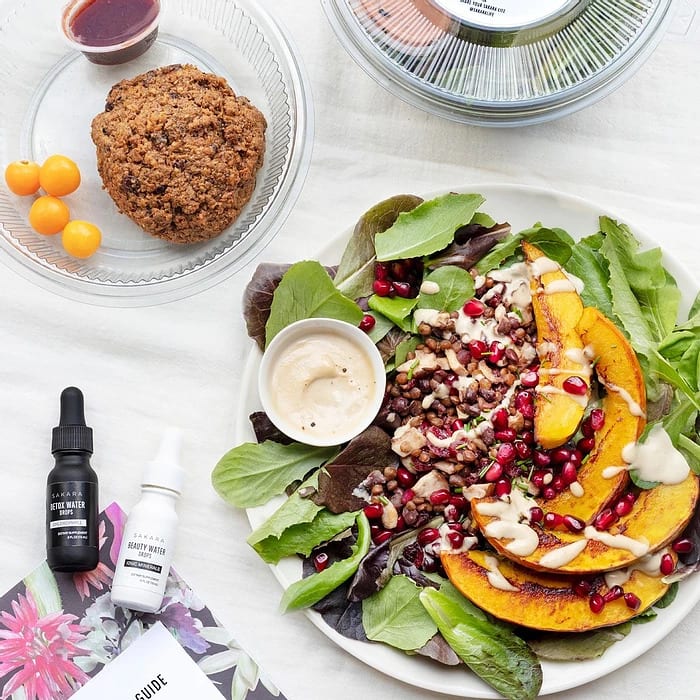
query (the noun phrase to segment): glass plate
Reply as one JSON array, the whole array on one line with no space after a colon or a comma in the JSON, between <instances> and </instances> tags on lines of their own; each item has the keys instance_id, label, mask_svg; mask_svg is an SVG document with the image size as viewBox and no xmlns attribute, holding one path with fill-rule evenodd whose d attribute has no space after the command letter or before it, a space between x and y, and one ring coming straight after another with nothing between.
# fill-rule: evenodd
<instances>
[{"instance_id":1,"label":"glass plate","mask_svg":"<svg viewBox=\"0 0 700 700\"><path fill-rule=\"evenodd\" d=\"M111 67L91 64L78 52L68 51L59 32L57 17L51 12L38 12L32 0L15 0L0 24L0 164L23 158L41 161L53 152L68 155L80 165L83 180L77 192L66 198L73 218L89 219L103 230L103 244L97 254L83 262L64 254L59 238L39 236L26 223L32 197L16 197L0 186L0 254L4 261L32 281L62 295L96 304L127 306L155 304L188 296L211 286L242 267L267 244L278 231L301 190L310 159L313 127L312 104L302 66L284 33L259 7L244 0L222 3L211 0L168 0L163 10L158 40L144 55L131 62ZM267 123L265 159L252 197L234 224L209 242L180 246L147 235L127 217L118 212L97 174L95 149L90 136L90 120L103 109L110 86L122 79L171 63L188 63L226 78L236 94L248 97L265 115Z\"/></svg>"},{"instance_id":2,"label":"glass plate","mask_svg":"<svg viewBox=\"0 0 700 700\"><path fill-rule=\"evenodd\" d=\"M671 15L671 0L452 0L321 0L329 20L343 46L365 71L392 93L425 110L456 121L489 126L513 126L540 122L573 112L603 97L627 79L656 46Z\"/></svg>"},{"instance_id":3,"label":"glass plate","mask_svg":"<svg viewBox=\"0 0 700 700\"><path fill-rule=\"evenodd\" d=\"M544 225L565 228L575 239L598 231L598 217L604 213L621 221L625 219L587 200L533 187L483 184L458 188L450 191L478 192L486 198L482 209L499 221L509 221L515 231L527 228L539 221ZM700 601L700 574L681 582L676 600L667 608L658 610L658 617L646 625L634 625L629 635L609 648L599 659L575 662L543 662L543 682L541 696L577 687L613 672L646 652L673 630ZM473 674L461 668L446 667L418 656L410 656L383 644L359 642L343 637L325 623L318 613L307 609L306 615L332 642L368 665L398 680L423 689L466 698L498 698L502 697ZM256 384L257 370L261 354L254 347L243 373L242 400L236 423L235 444L256 439L247 416L261 408ZM673 258L664 253L664 264L675 278L683 294L683 314L687 313L699 287L691 275ZM271 569L284 589L301 577L301 561L297 558L287 558ZM320 252L319 259L323 264L336 264L351 233L350 229ZM250 526L255 529L281 504L281 498L260 507L247 510ZM627 221L644 248L659 244ZM270 600L269 604L276 609L280 600ZM432 193L424 196L430 198L442 193ZM374 204L367 201L365 209Z\"/></svg>"}]
</instances>

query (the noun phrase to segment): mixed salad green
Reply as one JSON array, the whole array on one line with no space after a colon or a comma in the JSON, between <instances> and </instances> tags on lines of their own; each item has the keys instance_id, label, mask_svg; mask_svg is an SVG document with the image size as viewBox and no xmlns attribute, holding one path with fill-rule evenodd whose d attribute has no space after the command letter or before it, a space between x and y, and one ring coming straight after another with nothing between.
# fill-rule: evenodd
<instances>
[{"instance_id":1,"label":"mixed salad green","mask_svg":"<svg viewBox=\"0 0 700 700\"><path fill-rule=\"evenodd\" d=\"M378 203L359 220L337 267L327 268L315 261L259 266L245 293L244 311L249 334L262 351L282 328L298 319L328 317L363 325L384 355L388 376L392 376L421 341L415 312L425 309L452 313L475 295L475 279L495 269L504 269L522 260L520 242L527 239L584 284L580 293L585 305L598 308L624 331L639 358L644 374L648 398L647 429L660 420L675 448L682 453L694 473L699 474L698 413L700 409L700 296L692 304L686 320L677 324L682 293L664 266L660 249L643 250L627 226L602 216L597 231L575 241L565 230L540 225L515 233L480 210L485 200L480 195L449 193L426 202L406 194ZM296 554L304 559L304 577L286 589L280 605L283 611L314 606L337 631L356 640L382 642L412 654L419 653L446 664L465 664L506 698L536 698L542 683L541 659L578 659L595 657L630 631L630 622L610 629L565 636L524 631L494 619L465 599L439 571L416 567L407 555L420 530L397 526L388 538L375 539L364 508L369 500L356 489L371 472L396 465L390 434L375 424L347 444L325 449L291 442L259 412L250 416L258 441L233 447L217 464L212 475L214 487L224 500L239 508L253 508L285 493L288 497L247 539L263 560L273 564ZM377 264L409 260L420 273L419 284L434 282L430 294L377 294ZM696 514L685 535L696 545L673 575L675 582L700 567L700 519ZM633 620L642 623L656 616L652 608ZM675 593L675 583L657 607L669 604ZM438 527L442 519L438 514L420 528ZM654 487L631 473L637 488Z\"/></svg>"}]
</instances>

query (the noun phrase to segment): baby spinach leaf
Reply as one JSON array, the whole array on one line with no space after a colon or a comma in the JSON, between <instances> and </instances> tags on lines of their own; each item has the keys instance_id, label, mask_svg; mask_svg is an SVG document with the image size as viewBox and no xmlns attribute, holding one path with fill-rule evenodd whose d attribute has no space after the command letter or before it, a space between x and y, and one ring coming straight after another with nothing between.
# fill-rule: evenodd
<instances>
[{"instance_id":1,"label":"baby spinach leaf","mask_svg":"<svg viewBox=\"0 0 700 700\"><path fill-rule=\"evenodd\" d=\"M284 557L298 554L308 556L316 546L331 539L350 527L354 524L356 514L351 512L335 514L325 509L320 509L311 521L300 521L289 526L277 537L271 536L260 539L257 531L249 536L248 541L265 562L276 564Z\"/></svg>"},{"instance_id":2,"label":"baby spinach leaf","mask_svg":"<svg viewBox=\"0 0 700 700\"><path fill-rule=\"evenodd\" d=\"M425 256L444 248L452 242L455 230L460 226L470 221L484 200L481 195L448 193L429 201L424 202L411 211L400 213L395 223L387 230L376 235L375 244L377 260L384 261Z\"/></svg>"},{"instance_id":3,"label":"baby spinach leaf","mask_svg":"<svg viewBox=\"0 0 700 700\"><path fill-rule=\"evenodd\" d=\"M317 261L304 261L293 264L282 278L274 293L269 316L265 327L266 347L280 330L294 322L302 319L327 317L345 321L357 326L364 315L357 304L338 291L327 271Z\"/></svg>"},{"instance_id":4,"label":"baby spinach leaf","mask_svg":"<svg viewBox=\"0 0 700 700\"><path fill-rule=\"evenodd\" d=\"M419 298L383 297L375 294L368 298L368 304L371 309L383 315L404 331L411 332L413 327L413 322L410 316L411 312L416 306Z\"/></svg>"},{"instance_id":5,"label":"baby spinach leaf","mask_svg":"<svg viewBox=\"0 0 700 700\"><path fill-rule=\"evenodd\" d=\"M407 577L399 575L392 577L384 587L372 596L362 601L362 621L365 632L370 640L383 642L405 651L413 651L425 645L437 632L437 628L421 603L419 596L421 589Z\"/></svg>"},{"instance_id":6,"label":"baby spinach leaf","mask_svg":"<svg viewBox=\"0 0 700 700\"><path fill-rule=\"evenodd\" d=\"M542 669L536 656L524 640L517 636L503 624L480 619L446 593L428 587L420 592L420 599L442 635L461 659L480 677L505 697L511 700L532 700L537 697L542 684Z\"/></svg>"},{"instance_id":7,"label":"baby spinach leaf","mask_svg":"<svg viewBox=\"0 0 700 700\"><path fill-rule=\"evenodd\" d=\"M374 278L375 248L375 236L392 226L401 212L410 211L424 201L419 197L412 195L398 195L385 200L375 205L360 218L342 255L334 280L336 287L348 297L354 299L369 296L372 292L372 285Z\"/></svg>"},{"instance_id":8,"label":"baby spinach leaf","mask_svg":"<svg viewBox=\"0 0 700 700\"><path fill-rule=\"evenodd\" d=\"M421 293L418 298L417 308L435 309L439 311L454 311L460 309L466 300L473 297L475 291L474 280L467 270L453 266L442 266L425 276L425 281L433 282L438 285L439 291L435 294L427 294Z\"/></svg>"},{"instance_id":9,"label":"baby spinach leaf","mask_svg":"<svg viewBox=\"0 0 700 700\"><path fill-rule=\"evenodd\" d=\"M281 494L290 483L303 478L312 470L318 467L333 456L338 449L334 447L322 448L295 443L285 445L270 441L259 443L244 443L230 450L219 461L212 472L212 483L214 488L223 499L236 507L247 508L264 504L274 496Z\"/></svg>"},{"instance_id":10,"label":"baby spinach leaf","mask_svg":"<svg viewBox=\"0 0 700 700\"><path fill-rule=\"evenodd\" d=\"M290 268L290 264L283 264L261 263L256 269L251 279L244 290L243 301L243 313L249 337L254 340L262 351L265 347L265 327L268 320L275 290L286 271Z\"/></svg>"},{"instance_id":11,"label":"baby spinach leaf","mask_svg":"<svg viewBox=\"0 0 700 700\"><path fill-rule=\"evenodd\" d=\"M566 270L579 278L585 283L581 293L581 297L585 306L591 306L597 308L609 318L615 320L612 304L612 297L609 284L609 275L605 261L598 251L602 240L602 236L590 236L577 242L572 249L571 256L566 264Z\"/></svg>"},{"instance_id":12,"label":"baby spinach leaf","mask_svg":"<svg viewBox=\"0 0 700 700\"><path fill-rule=\"evenodd\" d=\"M358 534L356 542L352 545L350 557L335 562L322 571L296 581L287 588L280 603L280 611L283 612L312 606L352 576L357 569L362 558L368 553L371 541L369 521L361 510L356 516Z\"/></svg>"},{"instance_id":13,"label":"baby spinach leaf","mask_svg":"<svg viewBox=\"0 0 700 700\"><path fill-rule=\"evenodd\" d=\"M486 228L482 227L474 221L485 217L489 221L494 221L478 211L468 226L469 229L475 228L476 232L465 241L458 244L459 228L455 234L455 241L448 246L431 257L425 263L427 268L433 270L446 265L452 265L469 270L501 241L507 237L511 230L510 224L494 224Z\"/></svg>"},{"instance_id":14,"label":"baby spinach leaf","mask_svg":"<svg viewBox=\"0 0 700 700\"><path fill-rule=\"evenodd\" d=\"M528 640L529 645L540 659L555 661L583 661L600 657L606 650L629 634L632 628L632 622L627 622L613 627L587 632L564 635L560 634L548 635Z\"/></svg>"}]
</instances>

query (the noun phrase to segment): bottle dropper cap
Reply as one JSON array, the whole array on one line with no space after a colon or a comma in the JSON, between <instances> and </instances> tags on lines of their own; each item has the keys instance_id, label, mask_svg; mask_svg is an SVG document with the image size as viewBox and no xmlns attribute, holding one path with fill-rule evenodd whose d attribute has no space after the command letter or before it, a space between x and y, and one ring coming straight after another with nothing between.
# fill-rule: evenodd
<instances>
[{"instance_id":1,"label":"bottle dropper cap","mask_svg":"<svg viewBox=\"0 0 700 700\"><path fill-rule=\"evenodd\" d=\"M82 392L77 387L67 387L60 395L60 412L59 425L53 428L51 453L70 451L83 451L92 454L93 450L93 433L91 428L86 426L84 414L84 400Z\"/></svg>"},{"instance_id":2,"label":"bottle dropper cap","mask_svg":"<svg viewBox=\"0 0 700 700\"><path fill-rule=\"evenodd\" d=\"M180 494L182 490L184 479L184 471L179 462L182 437L181 431L175 428L168 428L164 434L156 457L146 465L142 480L142 486L155 486L167 489Z\"/></svg>"}]
</instances>

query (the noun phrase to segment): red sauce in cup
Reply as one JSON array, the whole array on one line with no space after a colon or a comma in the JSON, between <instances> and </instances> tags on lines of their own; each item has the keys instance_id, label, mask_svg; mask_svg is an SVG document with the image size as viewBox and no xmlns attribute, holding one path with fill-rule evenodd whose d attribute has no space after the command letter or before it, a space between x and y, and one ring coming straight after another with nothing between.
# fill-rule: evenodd
<instances>
[{"instance_id":1,"label":"red sauce in cup","mask_svg":"<svg viewBox=\"0 0 700 700\"><path fill-rule=\"evenodd\" d=\"M73 0L64 12L63 29L68 39L79 47L91 62L106 64L121 63L136 57L142 53L155 41L158 27L157 23L160 7L160 0Z\"/></svg>"}]
</instances>

